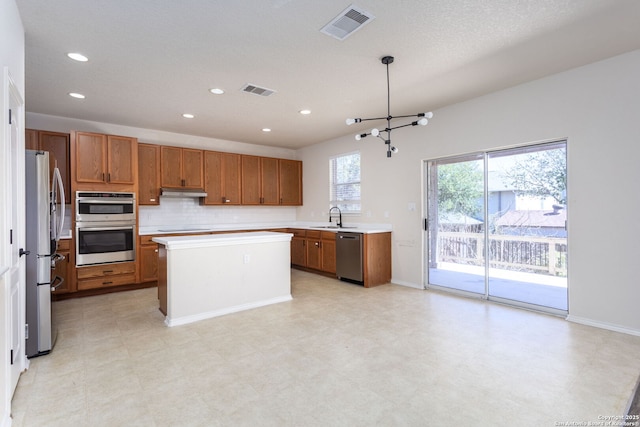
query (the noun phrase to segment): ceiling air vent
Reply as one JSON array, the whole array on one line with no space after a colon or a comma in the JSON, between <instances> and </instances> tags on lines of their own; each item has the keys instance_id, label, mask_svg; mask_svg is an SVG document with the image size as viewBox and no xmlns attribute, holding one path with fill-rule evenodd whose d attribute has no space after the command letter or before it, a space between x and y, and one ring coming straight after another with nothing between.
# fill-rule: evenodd
<instances>
[{"instance_id":1,"label":"ceiling air vent","mask_svg":"<svg viewBox=\"0 0 640 427\"><path fill-rule=\"evenodd\" d=\"M261 96L266 97L271 95L276 92L275 91L270 89L259 87L255 85L250 84L246 84L241 89L243 92L250 93Z\"/></svg>"},{"instance_id":2,"label":"ceiling air vent","mask_svg":"<svg viewBox=\"0 0 640 427\"><path fill-rule=\"evenodd\" d=\"M355 32L374 19L376 19L374 15L356 6L352 5L347 8L324 27L320 31L325 34L333 37L339 40L343 40Z\"/></svg>"}]
</instances>

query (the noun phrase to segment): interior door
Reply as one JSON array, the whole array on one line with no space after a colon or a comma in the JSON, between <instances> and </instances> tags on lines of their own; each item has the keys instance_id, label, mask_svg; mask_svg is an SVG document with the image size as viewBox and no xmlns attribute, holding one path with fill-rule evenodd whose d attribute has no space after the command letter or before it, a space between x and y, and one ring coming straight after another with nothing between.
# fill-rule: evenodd
<instances>
[{"instance_id":1,"label":"interior door","mask_svg":"<svg viewBox=\"0 0 640 427\"><path fill-rule=\"evenodd\" d=\"M24 187L24 143L20 137L22 126L23 103L17 89L5 71L5 83L8 87L9 99L10 119L9 123L8 164L5 163L8 194L6 199L10 200L9 225L10 230L9 269L7 276L9 291L9 329L10 357L9 377L10 394L14 393L20 374L25 366L24 337L25 299L24 293L25 285L25 264L19 250L24 247L24 221L18 220L24 217L24 203L18 202L24 199L24 191L18 190Z\"/></svg>"}]
</instances>

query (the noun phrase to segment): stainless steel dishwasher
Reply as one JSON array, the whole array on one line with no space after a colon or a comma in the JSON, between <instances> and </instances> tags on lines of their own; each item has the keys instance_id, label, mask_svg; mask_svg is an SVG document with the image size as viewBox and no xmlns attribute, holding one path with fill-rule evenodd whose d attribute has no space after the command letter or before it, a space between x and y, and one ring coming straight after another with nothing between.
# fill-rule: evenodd
<instances>
[{"instance_id":1,"label":"stainless steel dishwasher","mask_svg":"<svg viewBox=\"0 0 640 427\"><path fill-rule=\"evenodd\" d=\"M363 283L363 245L361 233L343 232L338 232L336 238L336 269L337 277L341 280L353 282Z\"/></svg>"}]
</instances>

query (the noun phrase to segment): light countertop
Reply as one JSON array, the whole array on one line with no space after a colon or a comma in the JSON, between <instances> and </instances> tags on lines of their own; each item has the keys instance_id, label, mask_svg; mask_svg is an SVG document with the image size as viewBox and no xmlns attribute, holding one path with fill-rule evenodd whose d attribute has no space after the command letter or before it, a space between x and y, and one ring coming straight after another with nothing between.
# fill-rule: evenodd
<instances>
[{"instance_id":1,"label":"light countertop","mask_svg":"<svg viewBox=\"0 0 640 427\"><path fill-rule=\"evenodd\" d=\"M364 234L381 233L391 232L391 226L386 224L346 224L341 228L337 228L335 224L328 228L328 222L317 223L301 222L294 222L290 223L246 223L242 224L192 225L176 226L160 225L139 227L138 235L162 235L167 234L186 233L195 235L216 232L229 232L247 230L283 229L292 228L321 231L338 232L351 232Z\"/></svg>"},{"instance_id":2,"label":"light countertop","mask_svg":"<svg viewBox=\"0 0 640 427\"><path fill-rule=\"evenodd\" d=\"M265 232L242 232L240 233L208 234L202 235L155 237L152 240L157 243L164 245L168 250L179 249L189 249L203 247L225 246L283 241L290 241L294 234L287 233Z\"/></svg>"}]
</instances>

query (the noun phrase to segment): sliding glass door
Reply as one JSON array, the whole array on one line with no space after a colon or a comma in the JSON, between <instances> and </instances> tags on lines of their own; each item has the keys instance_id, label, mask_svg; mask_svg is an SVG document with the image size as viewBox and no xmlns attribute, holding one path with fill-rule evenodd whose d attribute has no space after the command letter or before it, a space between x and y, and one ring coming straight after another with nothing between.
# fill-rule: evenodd
<instances>
[{"instance_id":1,"label":"sliding glass door","mask_svg":"<svg viewBox=\"0 0 640 427\"><path fill-rule=\"evenodd\" d=\"M567 307L566 158L566 142L558 142L431 161L426 162L427 192L426 262L428 266L425 286L450 289L512 304L530 306L548 311L567 312Z\"/></svg>"}]
</instances>

